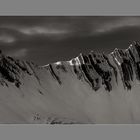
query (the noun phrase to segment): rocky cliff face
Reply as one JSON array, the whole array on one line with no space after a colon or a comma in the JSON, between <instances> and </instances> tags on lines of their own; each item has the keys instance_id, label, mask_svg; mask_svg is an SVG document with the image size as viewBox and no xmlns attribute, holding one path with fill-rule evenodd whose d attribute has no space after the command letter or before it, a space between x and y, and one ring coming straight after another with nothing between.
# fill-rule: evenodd
<instances>
[{"instance_id":1,"label":"rocky cliff face","mask_svg":"<svg viewBox=\"0 0 140 140\"><path fill-rule=\"evenodd\" d=\"M60 85L62 84L61 77L59 77L58 71L62 70L60 71L63 73L67 73L71 68L71 74L76 75L77 79L81 80L84 79L94 91L97 91L102 86L109 92L114 89L113 88L113 83L118 84L118 75L120 75L121 79L119 79L123 84L124 89L129 90L131 90L133 84L132 83L133 81L140 80L140 64L139 66L140 60L140 47L138 43L135 43L130 45L128 49L124 50L118 49L116 48L113 52L108 55L106 55L103 53L97 53L92 51L87 55L81 54L77 57L69 61L63 62L59 62L52 64L50 64L46 66L49 70L52 75Z\"/></svg>"},{"instance_id":2,"label":"rocky cliff face","mask_svg":"<svg viewBox=\"0 0 140 140\"><path fill-rule=\"evenodd\" d=\"M16 60L8 56L4 56L1 52L0 57L0 108L1 113L0 118L0 123L53 123L51 124L58 123L140 123L140 86L139 88L140 80L140 45L136 42L129 46L129 48L125 50L116 49L111 53L107 55L103 53L90 52L88 55L80 54L79 56L68 61L58 62L42 66L38 66L31 62Z\"/></svg>"}]
</instances>

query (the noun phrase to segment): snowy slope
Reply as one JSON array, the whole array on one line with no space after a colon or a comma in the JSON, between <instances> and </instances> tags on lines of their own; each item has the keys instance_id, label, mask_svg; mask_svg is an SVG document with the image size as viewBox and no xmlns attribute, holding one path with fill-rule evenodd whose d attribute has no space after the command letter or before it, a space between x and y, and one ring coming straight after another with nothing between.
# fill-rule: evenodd
<instances>
[{"instance_id":1,"label":"snowy slope","mask_svg":"<svg viewBox=\"0 0 140 140\"><path fill-rule=\"evenodd\" d=\"M124 50L115 49L112 53L106 55L102 53L91 52L87 55L81 54L79 56L68 61L58 62L42 66L38 66L31 62L17 60L5 55L0 54L0 123L35 123L66 124L70 124L77 123L75 124L98 123L140 123L140 52L140 47L138 43L135 43L130 45L128 49Z\"/></svg>"}]
</instances>

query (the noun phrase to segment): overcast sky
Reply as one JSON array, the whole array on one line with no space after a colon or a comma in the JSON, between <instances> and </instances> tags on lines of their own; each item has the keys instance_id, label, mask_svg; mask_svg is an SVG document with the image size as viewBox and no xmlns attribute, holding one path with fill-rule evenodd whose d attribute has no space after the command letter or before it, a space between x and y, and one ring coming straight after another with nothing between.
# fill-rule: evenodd
<instances>
[{"instance_id":1,"label":"overcast sky","mask_svg":"<svg viewBox=\"0 0 140 140\"><path fill-rule=\"evenodd\" d=\"M140 40L140 17L115 17L107 16L103 17L93 16L85 16L87 17L79 16L66 16L68 17L60 16L38 16L20 16L22 17L14 16L6 17L1 15L0 20L0 49L6 54L19 59L30 60L40 65L42 65L50 63L61 60L68 60L72 58L77 56L80 52L87 53L91 51L91 50L96 51L100 51L107 53L111 52L115 48L127 48L132 41L136 40Z\"/></svg>"}]
</instances>

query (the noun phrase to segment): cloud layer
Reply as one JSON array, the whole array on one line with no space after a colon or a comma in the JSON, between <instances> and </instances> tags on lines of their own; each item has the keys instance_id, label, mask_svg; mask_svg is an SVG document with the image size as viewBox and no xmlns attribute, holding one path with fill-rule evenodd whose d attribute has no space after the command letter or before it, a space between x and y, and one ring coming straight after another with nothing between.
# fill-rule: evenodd
<instances>
[{"instance_id":1,"label":"cloud layer","mask_svg":"<svg viewBox=\"0 0 140 140\"><path fill-rule=\"evenodd\" d=\"M6 54L12 57L15 57L21 59L19 58L23 58L26 57L28 50L24 48L20 48L22 49L18 49L13 51L10 51Z\"/></svg>"},{"instance_id":2,"label":"cloud layer","mask_svg":"<svg viewBox=\"0 0 140 140\"><path fill-rule=\"evenodd\" d=\"M69 17L61 16L47 16L34 16L8 17L0 17L0 48L7 54L13 56L17 58L21 58L34 61L39 64L45 64L56 61L61 60L66 60L76 56L81 52L86 53L91 50L108 52L112 51L115 47L120 48L126 48L129 43L134 40L140 40L139 36L140 32L140 17L134 16L136 17L126 16L127 17L122 16L118 17L106 16L67 16Z\"/></svg>"},{"instance_id":3,"label":"cloud layer","mask_svg":"<svg viewBox=\"0 0 140 140\"><path fill-rule=\"evenodd\" d=\"M6 35L2 34L4 35L0 35L0 42L3 43L11 43L15 42L16 39L12 36Z\"/></svg>"}]
</instances>

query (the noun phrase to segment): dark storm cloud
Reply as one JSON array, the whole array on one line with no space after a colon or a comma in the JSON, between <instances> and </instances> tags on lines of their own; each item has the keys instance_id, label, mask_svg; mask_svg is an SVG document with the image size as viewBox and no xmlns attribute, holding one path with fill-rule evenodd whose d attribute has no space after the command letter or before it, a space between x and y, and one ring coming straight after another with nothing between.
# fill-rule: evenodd
<instances>
[{"instance_id":1,"label":"dark storm cloud","mask_svg":"<svg viewBox=\"0 0 140 140\"><path fill-rule=\"evenodd\" d=\"M120 18L108 17L68 17L1 17L1 21L0 26L2 28L8 29L12 29L20 32L27 35L44 34L44 35L55 34L59 35L59 33L61 34L70 35L68 34L77 35L87 35L91 33L96 32L96 29L101 28L100 25L102 26L108 22L110 22L118 20Z\"/></svg>"},{"instance_id":2,"label":"dark storm cloud","mask_svg":"<svg viewBox=\"0 0 140 140\"><path fill-rule=\"evenodd\" d=\"M28 16L14 17L0 17L0 46L3 51L7 54L14 57L22 59L26 59L34 61L39 64L44 64L61 60L67 60L78 55L80 52L87 53L91 50L108 52L112 51L115 47L120 48L127 48L131 41L136 40L140 40L139 36L140 32L140 17L100 17L96 16L90 17L85 17L81 16L77 17L65 17L61 16L53 17L36 17L32 16L32 17Z\"/></svg>"}]
</instances>

